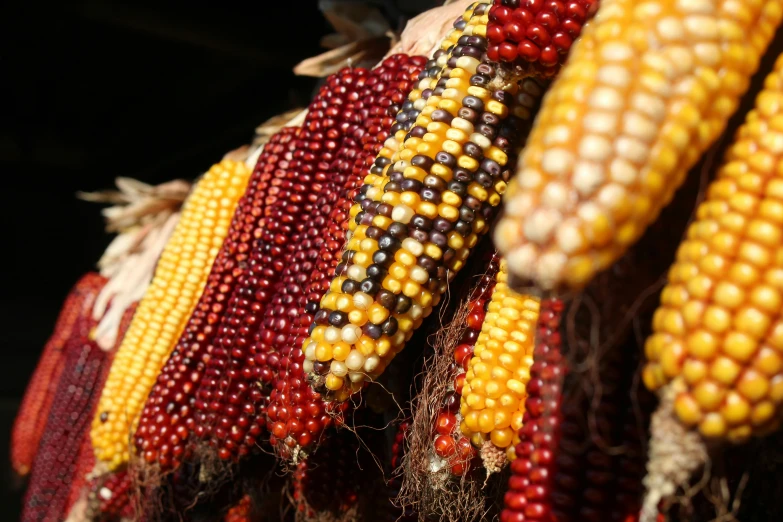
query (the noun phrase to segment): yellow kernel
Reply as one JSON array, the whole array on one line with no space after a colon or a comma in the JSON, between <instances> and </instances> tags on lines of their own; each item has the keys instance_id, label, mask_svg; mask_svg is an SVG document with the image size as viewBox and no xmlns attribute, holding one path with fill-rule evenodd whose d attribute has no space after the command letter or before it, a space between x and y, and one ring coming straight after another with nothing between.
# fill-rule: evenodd
<instances>
[{"instance_id":1,"label":"yellow kernel","mask_svg":"<svg viewBox=\"0 0 783 522\"><path fill-rule=\"evenodd\" d=\"M496 446L500 448L505 448L511 445L513 437L513 431L508 428L504 428L506 429L493 430L490 435L490 439L492 443Z\"/></svg>"},{"instance_id":2,"label":"yellow kernel","mask_svg":"<svg viewBox=\"0 0 783 522\"><path fill-rule=\"evenodd\" d=\"M370 338L364 335L362 335L356 343L357 348L365 358L375 354L376 348L375 342Z\"/></svg>"},{"instance_id":3,"label":"yellow kernel","mask_svg":"<svg viewBox=\"0 0 783 522\"><path fill-rule=\"evenodd\" d=\"M367 314L364 310L353 309L349 312L348 317L351 324L361 327L368 321Z\"/></svg>"},{"instance_id":4,"label":"yellow kernel","mask_svg":"<svg viewBox=\"0 0 783 522\"><path fill-rule=\"evenodd\" d=\"M686 342L689 354L696 358L704 360L710 359L717 353L718 347L718 342L714 335L704 330L699 330L688 336L688 337Z\"/></svg>"},{"instance_id":5,"label":"yellow kernel","mask_svg":"<svg viewBox=\"0 0 783 522\"><path fill-rule=\"evenodd\" d=\"M346 342L340 341L333 345L332 350L332 357L336 360L341 361L345 361L351 350L351 346Z\"/></svg>"},{"instance_id":6,"label":"yellow kernel","mask_svg":"<svg viewBox=\"0 0 783 522\"><path fill-rule=\"evenodd\" d=\"M765 336L770 326L770 318L758 309L751 307L744 307L737 312L734 319L735 328L740 332L744 333L753 338L760 339Z\"/></svg>"},{"instance_id":7,"label":"yellow kernel","mask_svg":"<svg viewBox=\"0 0 783 522\"><path fill-rule=\"evenodd\" d=\"M703 361L696 359L689 359L684 362L682 372L684 378L687 383L691 385L697 384L706 377L708 370L708 366Z\"/></svg>"},{"instance_id":8,"label":"yellow kernel","mask_svg":"<svg viewBox=\"0 0 783 522\"><path fill-rule=\"evenodd\" d=\"M341 389L343 386L344 382L343 378L334 375L330 373L327 376L325 380L325 385L327 389L334 391Z\"/></svg>"},{"instance_id":9,"label":"yellow kernel","mask_svg":"<svg viewBox=\"0 0 783 522\"><path fill-rule=\"evenodd\" d=\"M713 438L722 437L726 432L727 428L726 423L721 415L718 413L713 412L706 415L699 425L699 430L704 437L709 438Z\"/></svg>"},{"instance_id":10,"label":"yellow kernel","mask_svg":"<svg viewBox=\"0 0 783 522\"><path fill-rule=\"evenodd\" d=\"M367 313L369 321L376 325L382 323L388 319L390 312L382 305L378 303L373 303L370 307Z\"/></svg>"},{"instance_id":11,"label":"yellow kernel","mask_svg":"<svg viewBox=\"0 0 783 522\"><path fill-rule=\"evenodd\" d=\"M769 382L765 376L751 369L745 371L737 382L735 389L747 399L754 403L762 399L769 392Z\"/></svg>"},{"instance_id":12,"label":"yellow kernel","mask_svg":"<svg viewBox=\"0 0 783 522\"><path fill-rule=\"evenodd\" d=\"M763 401L755 406L751 414L751 422L756 426L760 426L765 424L771 420L775 414L775 405L769 401Z\"/></svg>"},{"instance_id":13,"label":"yellow kernel","mask_svg":"<svg viewBox=\"0 0 783 522\"><path fill-rule=\"evenodd\" d=\"M722 351L736 360L742 362L747 362L755 354L757 347L757 343L750 337L743 333L731 331L725 336Z\"/></svg>"},{"instance_id":14,"label":"yellow kernel","mask_svg":"<svg viewBox=\"0 0 783 522\"><path fill-rule=\"evenodd\" d=\"M712 411L718 408L718 407L722 402L726 392L726 390L714 382L706 380L697 385L693 390L693 396L703 410Z\"/></svg>"},{"instance_id":15,"label":"yellow kernel","mask_svg":"<svg viewBox=\"0 0 783 522\"><path fill-rule=\"evenodd\" d=\"M490 409L485 409L480 411L478 417L478 422L479 430L483 433L489 433L493 430L494 426L494 412Z\"/></svg>"},{"instance_id":16,"label":"yellow kernel","mask_svg":"<svg viewBox=\"0 0 783 522\"><path fill-rule=\"evenodd\" d=\"M316 347L315 353L316 355L316 359L321 362L326 362L331 360L333 352L331 344L324 342L319 342Z\"/></svg>"},{"instance_id":17,"label":"yellow kernel","mask_svg":"<svg viewBox=\"0 0 783 522\"><path fill-rule=\"evenodd\" d=\"M710 376L718 382L726 386L732 386L742 371L742 367L729 357L719 356L712 363L710 367Z\"/></svg>"},{"instance_id":18,"label":"yellow kernel","mask_svg":"<svg viewBox=\"0 0 783 522\"><path fill-rule=\"evenodd\" d=\"M690 426L697 424L702 420L702 413L697 402L690 395L681 393L676 397L674 405L675 411L682 422L687 425Z\"/></svg>"},{"instance_id":19,"label":"yellow kernel","mask_svg":"<svg viewBox=\"0 0 783 522\"><path fill-rule=\"evenodd\" d=\"M729 425L736 425L746 421L750 414L751 410L751 406L741 395L734 391L729 391L721 408L720 413Z\"/></svg>"}]
</instances>

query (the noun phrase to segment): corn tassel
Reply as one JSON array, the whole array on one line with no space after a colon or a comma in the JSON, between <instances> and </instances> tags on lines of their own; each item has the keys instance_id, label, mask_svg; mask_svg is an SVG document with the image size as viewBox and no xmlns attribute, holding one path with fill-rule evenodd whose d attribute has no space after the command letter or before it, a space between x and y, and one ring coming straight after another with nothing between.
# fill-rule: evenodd
<instances>
[{"instance_id":1,"label":"corn tassel","mask_svg":"<svg viewBox=\"0 0 783 522\"><path fill-rule=\"evenodd\" d=\"M198 183L185 205L175 231L163 251L152 281L140 304L113 362L94 421L91 435L97 459L106 463L110 469L116 469L129 461L128 437L135 429L144 402L204 288L209 270L227 233L229 224L238 200L244 192L250 172L243 164L227 160L212 167Z\"/></svg>"},{"instance_id":2,"label":"corn tassel","mask_svg":"<svg viewBox=\"0 0 783 522\"><path fill-rule=\"evenodd\" d=\"M76 324L91 307L106 279L95 273L88 273L73 288L66 299L58 317L53 334L47 342L34 372L27 387L14 423L11 438L11 463L15 472L22 476L28 475L38 449L62 372L64 368L65 347L72 335Z\"/></svg>"},{"instance_id":3,"label":"corn tassel","mask_svg":"<svg viewBox=\"0 0 783 522\"><path fill-rule=\"evenodd\" d=\"M668 480L679 486L686 475L676 477L663 468L668 434L674 429L666 421L673 414L685 430L696 431L708 441L740 443L755 435L765 435L779 426L783 410L783 254L780 243L783 239L783 57L779 57L738 134L696 214L678 251L653 321L653 334L644 346L648 362L643 374L647 388L658 391L664 404L656 415L646 484L651 493L643 516L651 520L657 496L670 494ZM693 470L704 461L704 451L689 432L680 437L695 449L687 463Z\"/></svg>"},{"instance_id":4,"label":"corn tassel","mask_svg":"<svg viewBox=\"0 0 783 522\"><path fill-rule=\"evenodd\" d=\"M461 412L463 419L460 427L463 434L476 446L481 448L487 470L498 471L505 458L499 458L500 462L485 462L494 455L496 461L498 452L491 452L489 444L504 453L511 447L517 433L522 427L526 394L533 357L535 327L539 310L539 299L518 294L508 288L506 262L501 260L497 280L466 376L461 399Z\"/></svg>"},{"instance_id":5,"label":"corn tassel","mask_svg":"<svg viewBox=\"0 0 783 522\"><path fill-rule=\"evenodd\" d=\"M541 289L582 288L598 272L612 265L640 236L670 200L692 166L723 131L783 15L781 0L738 2L734 0L710 0L687 2L676 0L605 0L573 48L569 59L548 94L505 198L504 215L494 233L495 243L508 262L511 274L520 281L532 279Z\"/></svg>"},{"instance_id":6,"label":"corn tassel","mask_svg":"<svg viewBox=\"0 0 783 522\"><path fill-rule=\"evenodd\" d=\"M502 175L520 122L528 117L541 87L531 81L518 90L516 84L495 92L487 88L495 70L478 60L486 46L486 3L477 3L466 10L464 34L443 61L444 70L439 81L411 94L409 99L423 108L413 128L405 135L401 130L381 151L375 163L382 168L382 174L369 173L352 210L345 262L339 266L328 293L322 298L309 336L303 344L306 359L304 366L317 391L341 402L360 389L367 378L376 379L440 299L450 279L459 271L481 235L485 232L505 186ZM504 133L499 133L499 125L508 118L515 124ZM347 352L345 364L334 357L335 352Z\"/></svg>"}]
</instances>

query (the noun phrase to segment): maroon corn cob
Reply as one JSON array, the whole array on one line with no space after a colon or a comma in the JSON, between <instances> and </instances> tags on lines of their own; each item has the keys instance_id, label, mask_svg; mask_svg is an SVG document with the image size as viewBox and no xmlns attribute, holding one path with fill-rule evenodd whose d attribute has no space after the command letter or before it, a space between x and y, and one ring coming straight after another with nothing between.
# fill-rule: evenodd
<instances>
[{"instance_id":1,"label":"maroon corn cob","mask_svg":"<svg viewBox=\"0 0 783 522\"><path fill-rule=\"evenodd\" d=\"M582 31L582 27L598 9L599 0L494 0L493 5L489 12L489 21L487 29L488 48L487 55L490 60L513 64L524 74L545 78L554 76L565 61L572 44Z\"/></svg>"},{"instance_id":2,"label":"maroon corn cob","mask_svg":"<svg viewBox=\"0 0 783 522\"><path fill-rule=\"evenodd\" d=\"M561 339L559 328L564 304L560 300L549 299L541 302L536 345L530 380L527 387L526 411L523 426L519 432L520 442L515 449L517 457L511 464L512 473L504 499L504 509L501 514L501 522L544 521L552 520L551 497L555 472L555 452L560 437L562 420L561 403L563 382L566 370L566 362L561 352Z\"/></svg>"},{"instance_id":3,"label":"maroon corn cob","mask_svg":"<svg viewBox=\"0 0 783 522\"><path fill-rule=\"evenodd\" d=\"M229 300L238 282L247 271L251 262L251 245L256 237L255 232L259 223L266 218L266 212L281 196L281 186L285 181L301 129L292 127L285 127L275 134L266 145L257 163L245 193L238 205L228 234L214 263L203 293L183 333L159 377L145 404L135 436L135 446L148 463L156 462L163 471L176 468L186 455L189 439L195 428L194 414L197 390L214 347L220 320L227 308ZM250 431L254 435L260 434L261 426L253 426ZM253 389L249 393L260 395L260 391Z\"/></svg>"},{"instance_id":4,"label":"maroon corn cob","mask_svg":"<svg viewBox=\"0 0 783 522\"><path fill-rule=\"evenodd\" d=\"M72 289L66 299L56 323L53 334L47 342L26 390L13 426L11 441L11 464L18 475L28 475L41 440L64 364L65 346L70 338L77 320L89 311L95 298L106 281L103 277L96 273L91 272L82 277Z\"/></svg>"},{"instance_id":5,"label":"maroon corn cob","mask_svg":"<svg viewBox=\"0 0 783 522\"><path fill-rule=\"evenodd\" d=\"M398 55L389 58L354 85L345 110L346 124L339 155L330 167L331 182L317 203L303 231L294 242L298 247L290 257L272 305L266 311L259 337L263 351L275 354L274 359L279 365L267 412L270 441L280 455L288 457L295 446L306 447L318 440L323 430L332 424L333 420L322 397L308 385L303 370L304 355L300 347L307 335L312 316L328 287L340 258L350 207L365 174L386 139L403 102L425 63L424 58ZM338 412L344 411L349 404L342 404L337 407ZM404 121L416 119L405 113Z\"/></svg>"}]
</instances>

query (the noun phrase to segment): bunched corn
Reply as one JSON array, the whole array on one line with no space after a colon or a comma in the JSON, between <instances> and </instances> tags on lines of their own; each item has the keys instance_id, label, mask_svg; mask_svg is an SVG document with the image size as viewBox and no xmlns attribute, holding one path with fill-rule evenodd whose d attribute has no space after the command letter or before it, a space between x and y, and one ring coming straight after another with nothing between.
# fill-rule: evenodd
<instances>
[{"instance_id":1,"label":"bunched corn","mask_svg":"<svg viewBox=\"0 0 783 522\"><path fill-rule=\"evenodd\" d=\"M479 60L486 46L486 3L471 6L465 14L466 26L455 47L442 58L444 70L436 83L425 80L408 98L422 109L409 133L402 130L388 140L375 162L383 172L368 174L351 213L350 231L344 262L339 265L329 291L322 299L309 335L303 344L306 360L303 365L317 390L340 402L361 388L366 378L376 378L439 301L450 279L461 269L470 252L485 231L506 185L502 175L522 119L527 119L541 87L529 80L519 91L514 84L506 90L489 90L495 69ZM507 118L511 124L501 132L500 125ZM345 355L344 363L334 355Z\"/></svg>"},{"instance_id":2,"label":"bunched corn","mask_svg":"<svg viewBox=\"0 0 783 522\"><path fill-rule=\"evenodd\" d=\"M669 281L661 295L661 304L654 317L653 334L646 343L645 352L649 361L644 372L644 383L653 391L672 383L679 388L674 404L674 410L681 423L698 429L702 436L740 442L751 436L765 433L780 423L783 402L783 220L783 55L776 62L774 71L767 77L762 91L726 156L726 161L709 187L706 199L699 207L669 273Z\"/></svg>"},{"instance_id":3,"label":"bunched corn","mask_svg":"<svg viewBox=\"0 0 783 522\"><path fill-rule=\"evenodd\" d=\"M138 306L132 322L114 359L93 424L91 435L97 459L106 463L110 469L116 469L130 460L128 438L135 430L143 404L204 288L210 268L227 233L229 224L238 200L244 192L250 173L243 163L225 160L210 169L198 183L183 208L180 219L173 234L163 251L150 286Z\"/></svg>"},{"instance_id":4,"label":"bunched corn","mask_svg":"<svg viewBox=\"0 0 783 522\"><path fill-rule=\"evenodd\" d=\"M507 259L511 274L521 280L531 279L543 289L582 288L598 272L610 266L635 242L670 200L691 166L722 132L783 15L781 0L742 2L734 0L605 0L573 49L569 59L547 96L505 198L504 213L494 235L498 249Z\"/></svg>"},{"instance_id":5,"label":"bunched corn","mask_svg":"<svg viewBox=\"0 0 783 522\"><path fill-rule=\"evenodd\" d=\"M461 413L463 417L461 431L478 448L489 442L505 452L511 446L516 434L522 427L526 389L530 376L530 368L533 362L533 353L536 322L538 318L539 302L537 298L518 294L508 287L506 262L501 260L496 283L465 379L465 384L462 390Z\"/></svg>"}]
</instances>

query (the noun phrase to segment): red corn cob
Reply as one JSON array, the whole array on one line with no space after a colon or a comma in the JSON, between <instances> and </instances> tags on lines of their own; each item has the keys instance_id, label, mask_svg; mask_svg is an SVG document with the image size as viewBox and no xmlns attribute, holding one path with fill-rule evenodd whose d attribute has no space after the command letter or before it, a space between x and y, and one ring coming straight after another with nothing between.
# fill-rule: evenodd
<instances>
[{"instance_id":1,"label":"red corn cob","mask_svg":"<svg viewBox=\"0 0 783 522\"><path fill-rule=\"evenodd\" d=\"M30 482L25 499L22 517L22 522L60 521L65 515L71 493L71 486L74 479L73 475L85 437L89 430L92 414L98 400L100 388L106 376L112 355L102 350L89 337L91 330L96 324L90 315L91 301L85 312L77 321L71 336L64 349L63 370L54 398L38 454L33 464Z\"/></svg>"},{"instance_id":2,"label":"red corn cob","mask_svg":"<svg viewBox=\"0 0 783 522\"><path fill-rule=\"evenodd\" d=\"M542 301L538 325L538 337L534 354L534 362L531 368L531 378L527 387L526 411L523 426L518 433L521 441L515 448L517 457L511 464L512 475L509 480L509 489L504 498L505 507L501 514L501 522L517 522L539 520L552 520L551 505L556 447L560 438L562 415L560 408L563 382L566 369L565 360L561 352L561 340L559 329L564 304L558 300L550 299Z\"/></svg>"},{"instance_id":3,"label":"red corn cob","mask_svg":"<svg viewBox=\"0 0 783 522\"><path fill-rule=\"evenodd\" d=\"M95 519L102 520L134 519L135 511L133 501L133 482L130 473L126 470L114 472L107 476L102 477L93 485L94 509L98 512L93 514Z\"/></svg>"},{"instance_id":4,"label":"red corn cob","mask_svg":"<svg viewBox=\"0 0 783 522\"><path fill-rule=\"evenodd\" d=\"M76 321L86 313L85 308L89 309L106 280L98 274L92 272L85 275L73 288L66 299L56 323L54 331L44 348L36 368L29 382L13 427L11 439L11 462L14 469L19 475L28 475L38 448L63 368L64 348L71 335Z\"/></svg>"},{"instance_id":5,"label":"red corn cob","mask_svg":"<svg viewBox=\"0 0 783 522\"><path fill-rule=\"evenodd\" d=\"M238 504L230 508L225 517L223 522L250 522L251 508L252 508L250 496L247 495L242 498Z\"/></svg>"},{"instance_id":6,"label":"red corn cob","mask_svg":"<svg viewBox=\"0 0 783 522\"><path fill-rule=\"evenodd\" d=\"M398 55L389 58L354 85L346 104L342 143L337 158L330 166L331 183L325 188L302 232L294 241L298 248L289 258L277 293L264 315L263 325L259 335L261 351L276 354L269 359L280 364L267 412L271 443L282 456L291 456L291 448L306 447L318 440L321 434L333 421L321 396L310 388L303 373L304 355L300 348L307 335L312 316L328 287L340 258L350 207L367 169L388 137L395 117L425 62L424 58ZM347 403L338 406L337 411L345 411Z\"/></svg>"},{"instance_id":7,"label":"red corn cob","mask_svg":"<svg viewBox=\"0 0 783 522\"><path fill-rule=\"evenodd\" d=\"M489 42L487 54L490 60L510 63L518 67L523 74L546 78L554 76L565 61L572 44L580 34L583 26L598 9L599 0L494 0L493 5L489 12L489 23L487 29L487 38Z\"/></svg>"},{"instance_id":8,"label":"red corn cob","mask_svg":"<svg viewBox=\"0 0 783 522\"><path fill-rule=\"evenodd\" d=\"M238 205L228 234L214 263L203 293L181 337L159 376L142 412L135 440L137 450L141 452L147 462L157 462L162 470L175 469L185 456L186 445L195 428L194 412L197 389L212 351L220 320L226 310L230 298L239 280L249 270L251 244L255 239L256 227L266 216L268 210L281 196L281 186L285 181L301 129L293 127L285 127L275 134L266 145L257 163L245 193ZM254 436L261 433L260 425L249 428ZM260 390L252 389L249 393L261 397Z\"/></svg>"}]
</instances>

